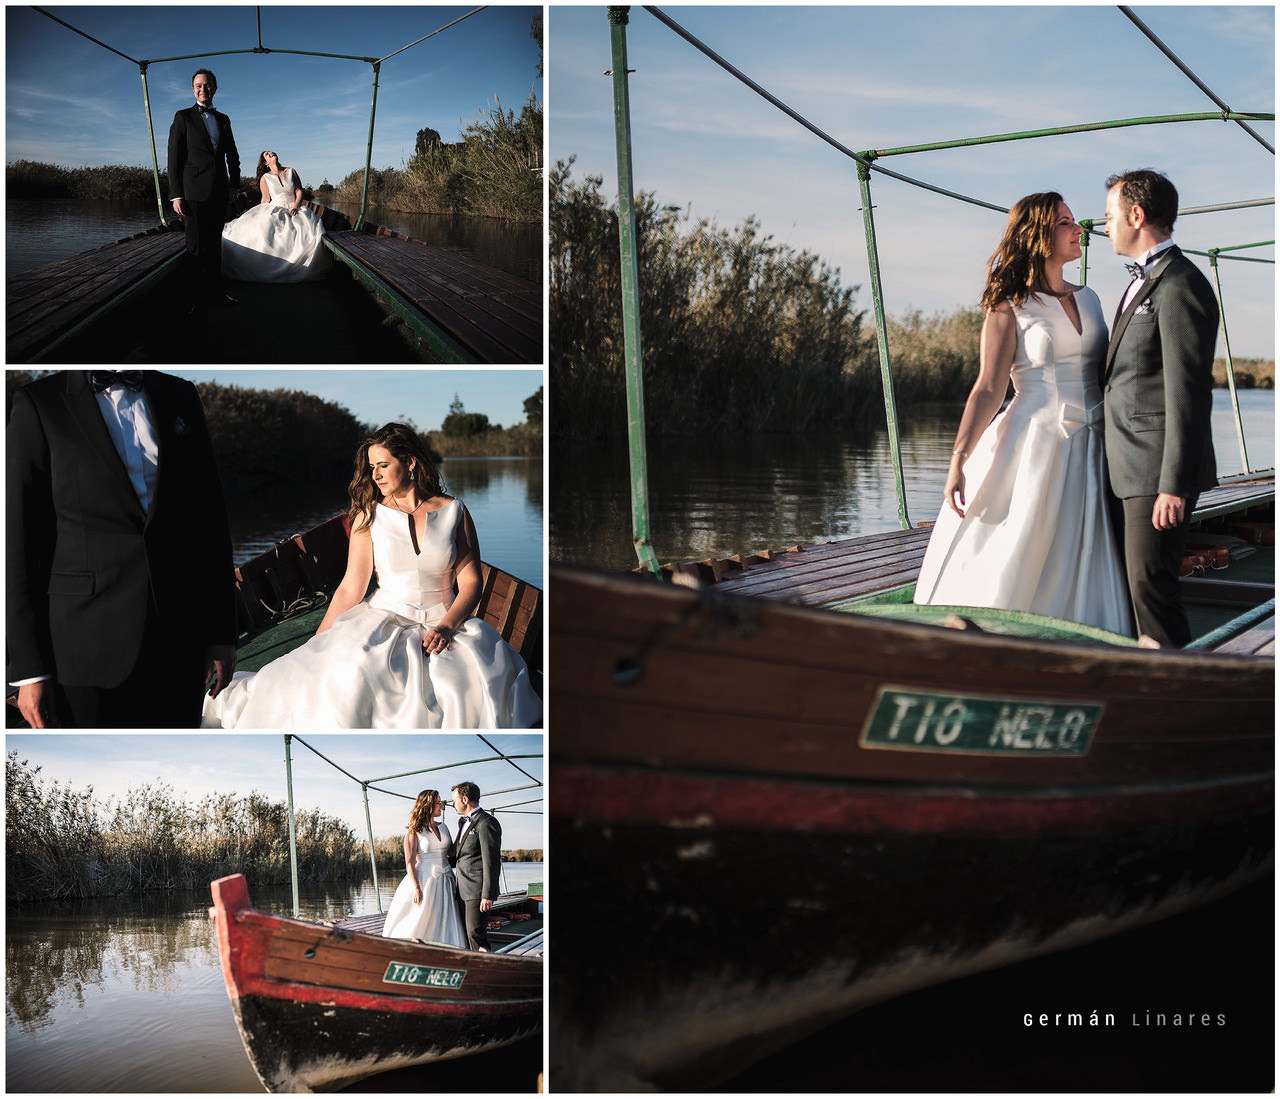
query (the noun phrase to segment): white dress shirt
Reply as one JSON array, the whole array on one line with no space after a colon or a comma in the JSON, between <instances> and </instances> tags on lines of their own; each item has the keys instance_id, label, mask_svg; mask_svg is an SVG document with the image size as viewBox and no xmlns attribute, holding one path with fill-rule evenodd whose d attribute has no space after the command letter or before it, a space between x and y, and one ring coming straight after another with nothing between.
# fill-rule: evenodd
<instances>
[{"instance_id":1,"label":"white dress shirt","mask_svg":"<svg viewBox=\"0 0 1280 1099\"><path fill-rule=\"evenodd\" d=\"M154 423L145 392L119 385L94 394L114 446L123 463L144 512L148 511L155 488L158 465L158 445Z\"/></svg>"},{"instance_id":2,"label":"white dress shirt","mask_svg":"<svg viewBox=\"0 0 1280 1099\"><path fill-rule=\"evenodd\" d=\"M1144 267L1144 277L1133 279L1122 300L1121 313L1125 310L1146 283L1145 269L1150 266L1157 256L1173 247L1174 243L1171 238L1160 243L1148 250L1136 261Z\"/></svg>"}]
</instances>

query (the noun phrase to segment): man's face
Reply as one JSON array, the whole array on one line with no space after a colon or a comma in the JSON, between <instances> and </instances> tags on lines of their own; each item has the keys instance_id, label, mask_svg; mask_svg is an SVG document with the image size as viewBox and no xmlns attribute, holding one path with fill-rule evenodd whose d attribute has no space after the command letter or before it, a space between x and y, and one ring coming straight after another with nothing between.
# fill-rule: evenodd
<instances>
[{"instance_id":1,"label":"man's face","mask_svg":"<svg viewBox=\"0 0 1280 1099\"><path fill-rule=\"evenodd\" d=\"M202 106L210 106L216 89L216 84L207 73L199 73L193 79L193 91L196 101Z\"/></svg>"},{"instance_id":2,"label":"man's face","mask_svg":"<svg viewBox=\"0 0 1280 1099\"><path fill-rule=\"evenodd\" d=\"M468 811L467 804L467 800L458 790L452 791L453 804L458 815L465 815Z\"/></svg>"},{"instance_id":3,"label":"man's face","mask_svg":"<svg viewBox=\"0 0 1280 1099\"><path fill-rule=\"evenodd\" d=\"M1123 184L1117 183L1108 192L1105 213L1105 228L1116 254L1127 256L1136 256L1135 248L1137 235L1137 230L1132 223L1131 209L1124 201L1121 194Z\"/></svg>"}]
</instances>

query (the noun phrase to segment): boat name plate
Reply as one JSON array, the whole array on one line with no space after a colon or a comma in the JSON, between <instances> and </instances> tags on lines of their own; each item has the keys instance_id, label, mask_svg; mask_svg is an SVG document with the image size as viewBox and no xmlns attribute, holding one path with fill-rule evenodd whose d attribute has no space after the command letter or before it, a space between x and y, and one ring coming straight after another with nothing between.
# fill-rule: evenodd
<instances>
[{"instance_id":1,"label":"boat name plate","mask_svg":"<svg viewBox=\"0 0 1280 1099\"><path fill-rule=\"evenodd\" d=\"M389 963L382 979L384 983L390 983L450 989L457 989L461 987L466 975L466 970L459 970L415 965L393 961Z\"/></svg>"},{"instance_id":2,"label":"boat name plate","mask_svg":"<svg viewBox=\"0 0 1280 1099\"><path fill-rule=\"evenodd\" d=\"M1104 709L1103 704L1074 701L1021 699L953 693L937 693L887 685L881 687L874 706L862 730L860 745L869 748L911 751L1018 756L1085 756Z\"/></svg>"}]
</instances>

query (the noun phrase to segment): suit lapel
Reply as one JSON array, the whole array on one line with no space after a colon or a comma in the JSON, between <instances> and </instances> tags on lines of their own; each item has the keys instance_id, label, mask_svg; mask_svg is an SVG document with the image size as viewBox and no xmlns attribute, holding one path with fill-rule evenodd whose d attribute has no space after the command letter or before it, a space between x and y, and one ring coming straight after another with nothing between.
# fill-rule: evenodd
<instances>
[{"instance_id":1,"label":"suit lapel","mask_svg":"<svg viewBox=\"0 0 1280 1099\"><path fill-rule=\"evenodd\" d=\"M169 435L174 425L170 422L172 418L167 408L163 392L163 386L154 371L145 371L142 391L146 396L155 432L157 447L157 465L155 483L146 517L148 525L154 516L165 489L166 454L170 440Z\"/></svg>"},{"instance_id":2,"label":"suit lapel","mask_svg":"<svg viewBox=\"0 0 1280 1099\"><path fill-rule=\"evenodd\" d=\"M1146 279L1142 288L1122 312L1118 312L1109 343L1103 379L1110 375L1116 353L1128 324L1139 306L1150 297L1162 276L1175 257L1181 255L1176 245L1164 252Z\"/></svg>"},{"instance_id":3,"label":"suit lapel","mask_svg":"<svg viewBox=\"0 0 1280 1099\"><path fill-rule=\"evenodd\" d=\"M138 513L142 513L141 504L134 490L127 471L113 443L89 380L89 371L69 371L65 399L71 415L106 469L113 471L114 479L127 496Z\"/></svg>"}]
</instances>

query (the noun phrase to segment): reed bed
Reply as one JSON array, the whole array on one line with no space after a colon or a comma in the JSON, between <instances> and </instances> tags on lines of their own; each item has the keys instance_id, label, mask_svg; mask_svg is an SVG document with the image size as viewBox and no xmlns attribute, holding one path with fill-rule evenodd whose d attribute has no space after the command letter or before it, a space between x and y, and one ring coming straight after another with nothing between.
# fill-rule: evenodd
<instances>
[{"instance_id":1,"label":"reed bed","mask_svg":"<svg viewBox=\"0 0 1280 1099\"><path fill-rule=\"evenodd\" d=\"M438 143L417 153L400 168L370 169L369 200L373 204L404 212L459 214L524 222L542 221L542 184L543 110L532 96L517 113L495 102L462 130L460 143ZM364 184L364 168L349 173L330 193L334 201L359 204Z\"/></svg>"},{"instance_id":2,"label":"reed bed","mask_svg":"<svg viewBox=\"0 0 1280 1099\"><path fill-rule=\"evenodd\" d=\"M1237 388L1275 390L1275 361L1257 358L1233 359L1233 372ZM1226 371L1226 359L1219 358L1214 361L1214 383L1216 387L1222 388L1227 386Z\"/></svg>"},{"instance_id":3,"label":"reed bed","mask_svg":"<svg viewBox=\"0 0 1280 1099\"><path fill-rule=\"evenodd\" d=\"M286 884L290 881L287 806L260 795L211 794L192 804L179 798L168 784L146 784L131 788L124 796L99 801L91 787L80 789L43 777L14 751L6 755L6 901L10 903L66 898L83 898L205 888L210 880L239 871L262 885ZM366 846L345 823L317 808L295 811L299 878L311 882L362 879L370 870ZM385 869L393 870L404 861L397 845L394 859L387 859Z\"/></svg>"}]
</instances>

